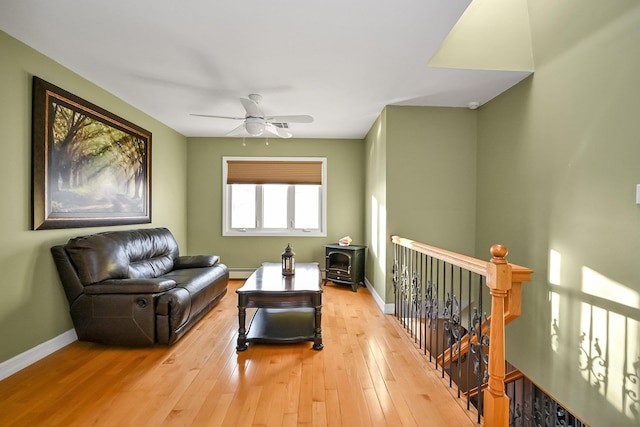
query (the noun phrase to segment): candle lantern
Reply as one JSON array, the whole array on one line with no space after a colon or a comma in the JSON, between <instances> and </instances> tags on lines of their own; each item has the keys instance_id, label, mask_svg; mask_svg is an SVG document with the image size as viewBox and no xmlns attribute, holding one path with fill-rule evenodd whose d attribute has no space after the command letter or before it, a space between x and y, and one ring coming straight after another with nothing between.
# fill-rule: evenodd
<instances>
[{"instance_id":1,"label":"candle lantern","mask_svg":"<svg viewBox=\"0 0 640 427\"><path fill-rule=\"evenodd\" d=\"M282 274L286 276L295 275L295 251L294 253L291 247L289 243L282 254Z\"/></svg>"}]
</instances>

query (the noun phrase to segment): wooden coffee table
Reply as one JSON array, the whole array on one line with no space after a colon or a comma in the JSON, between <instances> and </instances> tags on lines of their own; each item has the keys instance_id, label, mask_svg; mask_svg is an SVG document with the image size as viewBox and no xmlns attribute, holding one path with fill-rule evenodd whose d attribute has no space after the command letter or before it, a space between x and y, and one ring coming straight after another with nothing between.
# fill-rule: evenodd
<instances>
[{"instance_id":1,"label":"wooden coffee table","mask_svg":"<svg viewBox=\"0 0 640 427\"><path fill-rule=\"evenodd\" d=\"M306 341L313 341L313 349L319 350L323 349L321 323L322 292L320 271L317 263L296 263L294 276L283 276L280 263L265 263L248 278L243 286L236 291L238 295L238 313L239 325L236 351L245 351L248 347L248 342L277 343L288 343ZM247 308L257 308L248 330L245 328Z\"/></svg>"}]
</instances>

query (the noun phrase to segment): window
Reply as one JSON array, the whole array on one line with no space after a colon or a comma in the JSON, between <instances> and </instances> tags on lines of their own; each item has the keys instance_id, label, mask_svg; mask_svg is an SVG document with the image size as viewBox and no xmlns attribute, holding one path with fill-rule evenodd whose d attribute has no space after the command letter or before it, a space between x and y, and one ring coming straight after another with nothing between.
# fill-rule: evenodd
<instances>
[{"instance_id":1,"label":"window","mask_svg":"<svg viewBox=\"0 0 640 427\"><path fill-rule=\"evenodd\" d=\"M258 236L262 235L281 236L326 236L326 158L267 158L223 157L223 236Z\"/></svg>"}]
</instances>

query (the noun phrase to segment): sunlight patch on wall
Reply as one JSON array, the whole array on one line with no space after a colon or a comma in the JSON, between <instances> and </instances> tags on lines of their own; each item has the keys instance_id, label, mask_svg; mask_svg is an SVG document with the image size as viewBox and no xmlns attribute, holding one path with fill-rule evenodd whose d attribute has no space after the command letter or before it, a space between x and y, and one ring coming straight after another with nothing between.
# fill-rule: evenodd
<instances>
[{"instance_id":1,"label":"sunlight patch on wall","mask_svg":"<svg viewBox=\"0 0 640 427\"><path fill-rule=\"evenodd\" d=\"M551 345L554 352L558 353L559 349L560 310L560 295L555 292L550 292L551 316L551 320L550 324L551 330ZM551 248L549 256L549 282L554 285L560 285L561 267L561 254Z\"/></svg>"},{"instance_id":2,"label":"sunlight patch on wall","mask_svg":"<svg viewBox=\"0 0 640 427\"><path fill-rule=\"evenodd\" d=\"M388 243L386 239L386 207L380 204L375 196L371 196L371 201L371 243L372 247L370 249L373 256L377 258L379 268L384 272L386 271L386 246Z\"/></svg>"},{"instance_id":3,"label":"sunlight patch on wall","mask_svg":"<svg viewBox=\"0 0 640 427\"><path fill-rule=\"evenodd\" d=\"M380 240L379 245L379 251L380 251L378 259L383 272L386 274L386 250L387 246L386 215L386 207L380 204L378 212L379 221L378 228L378 235Z\"/></svg>"},{"instance_id":4,"label":"sunlight patch on wall","mask_svg":"<svg viewBox=\"0 0 640 427\"><path fill-rule=\"evenodd\" d=\"M378 216L378 211L379 207L378 202L375 196L372 196L371 199L371 230L370 230L372 246L370 249L373 256L377 256L378 252L378 225L379 221Z\"/></svg>"},{"instance_id":5,"label":"sunlight patch on wall","mask_svg":"<svg viewBox=\"0 0 640 427\"><path fill-rule=\"evenodd\" d=\"M640 324L637 318L630 317L624 313L630 313L629 307L638 309L639 297L637 292L587 267L582 267L582 290L585 295L596 297L592 302L582 302L581 309L579 351L579 368L583 378L615 407L633 420L640 409L638 402L640 366L640 346L639 342Z\"/></svg>"},{"instance_id":6,"label":"sunlight patch on wall","mask_svg":"<svg viewBox=\"0 0 640 427\"><path fill-rule=\"evenodd\" d=\"M556 285L560 285L561 260L561 254L551 248L550 252L549 263L549 283Z\"/></svg>"},{"instance_id":7,"label":"sunlight patch on wall","mask_svg":"<svg viewBox=\"0 0 640 427\"><path fill-rule=\"evenodd\" d=\"M583 279L582 284L582 291L588 294L634 308L639 308L640 296L638 292L628 287L610 279L603 275L587 267L582 267L582 274Z\"/></svg>"}]
</instances>

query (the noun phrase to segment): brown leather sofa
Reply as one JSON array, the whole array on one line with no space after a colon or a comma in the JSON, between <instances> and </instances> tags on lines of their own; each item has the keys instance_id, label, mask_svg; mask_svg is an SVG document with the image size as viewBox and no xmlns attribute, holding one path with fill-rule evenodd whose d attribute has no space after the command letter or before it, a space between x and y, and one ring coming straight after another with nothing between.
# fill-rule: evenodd
<instances>
[{"instance_id":1,"label":"brown leather sofa","mask_svg":"<svg viewBox=\"0 0 640 427\"><path fill-rule=\"evenodd\" d=\"M71 317L79 340L83 340L110 345L133 346L174 343L201 319L226 294L229 276L227 266L219 262L219 256L180 256L177 243L169 230L165 228L144 229L104 232L70 239L66 244L52 247L51 251L69 303Z\"/></svg>"}]
</instances>

